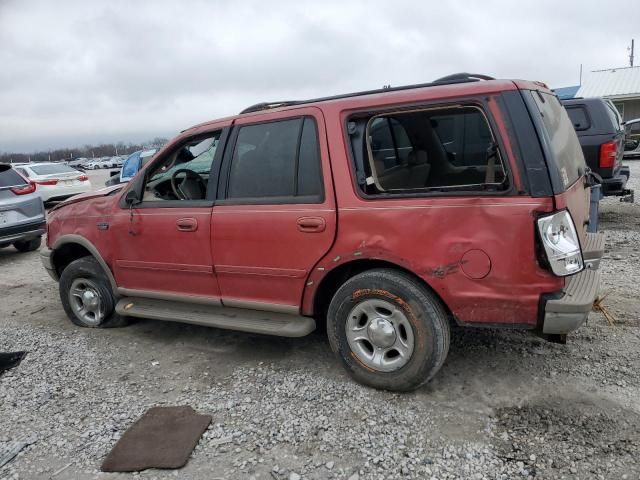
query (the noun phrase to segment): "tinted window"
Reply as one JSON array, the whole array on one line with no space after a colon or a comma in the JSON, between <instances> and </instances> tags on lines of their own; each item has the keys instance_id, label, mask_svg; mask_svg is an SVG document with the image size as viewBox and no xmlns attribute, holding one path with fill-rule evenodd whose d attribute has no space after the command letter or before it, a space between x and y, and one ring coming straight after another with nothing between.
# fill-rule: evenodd
<instances>
[{"instance_id":1,"label":"tinted window","mask_svg":"<svg viewBox=\"0 0 640 480\"><path fill-rule=\"evenodd\" d=\"M23 177L22 177L8 165L0 165L0 187L8 187L27 184L26 183Z\"/></svg>"},{"instance_id":2,"label":"tinted window","mask_svg":"<svg viewBox=\"0 0 640 480\"><path fill-rule=\"evenodd\" d=\"M72 168L62 164L58 165L52 164L45 165L30 166L30 168L35 174L40 175L49 175L61 173L78 173L78 171Z\"/></svg>"},{"instance_id":3,"label":"tinted window","mask_svg":"<svg viewBox=\"0 0 640 480\"><path fill-rule=\"evenodd\" d=\"M243 126L239 128L230 168L227 198L265 198L319 195L322 191L320 160L315 122L312 118L298 119Z\"/></svg>"},{"instance_id":4,"label":"tinted window","mask_svg":"<svg viewBox=\"0 0 640 480\"><path fill-rule=\"evenodd\" d=\"M320 155L315 122L313 119L307 117L304 121L303 128L300 140L298 166L297 189L296 194L302 196L317 196L322 194L322 178L320 164Z\"/></svg>"},{"instance_id":5,"label":"tinted window","mask_svg":"<svg viewBox=\"0 0 640 480\"><path fill-rule=\"evenodd\" d=\"M542 118L542 122L548 135L551 152L565 188L571 185L580 177L586 166L581 147L572 124L566 111L555 96L534 90L531 94Z\"/></svg>"},{"instance_id":6,"label":"tinted window","mask_svg":"<svg viewBox=\"0 0 640 480\"><path fill-rule=\"evenodd\" d=\"M585 107L567 107L566 109L571 121L573 125L576 130L587 130L590 126L590 124Z\"/></svg>"}]
</instances>

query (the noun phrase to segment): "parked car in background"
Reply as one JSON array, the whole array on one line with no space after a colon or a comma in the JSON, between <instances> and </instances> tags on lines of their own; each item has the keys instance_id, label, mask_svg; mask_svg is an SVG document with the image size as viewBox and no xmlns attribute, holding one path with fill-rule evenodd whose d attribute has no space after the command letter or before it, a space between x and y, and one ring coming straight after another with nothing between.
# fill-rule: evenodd
<instances>
[{"instance_id":1,"label":"parked car in background","mask_svg":"<svg viewBox=\"0 0 640 480\"><path fill-rule=\"evenodd\" d=\"M42 199L36 192L36 185L22 176L12 166L5 164L0 164L0 248L12 245L21 252L33 251L40 247L42 235L46 232L46 226L45 211Z\"/></svg>"},{"instance_id":2,"label":"parked car in background","mask_svg":"<svg viewBox=\"0 0 640 480\"><path fill-rule=\"evenodd\" d=\"M633 192L627 189L626 185L630 175L629 167L622 165L625 145L625 133L620 115L612 101L599 98L576 98L562 101L574 127L581 145L587 166L602 179L602 195L607 196L630 196Z\"/></svg>"},{"instance_id":3,"label":"parked car in background","mask_svg":"<svg viewBox=\"0 0 640 480\"><path fill-rule=\"evenodd\" d=\"M127 182L137 174L137 173L152 157L156 153L157 149L151 149L147 150L140 150L133 153L123 162L120 172L112 172L112 176L105 182L105 186L109 186Z\"/></svg>"},{"instance_id":4,"label":"parked car in background","mask_svg":"<svg viewBox=\"0 0 640 480\"><path fill-rule=\"evenodd\" d=\"M88 176L71 167L61 163L40 163L38 164L28 164L16 167L17 171L34 183L37 192L41 197L44 202L63 200L77 194L91 191L91 185Z\"/></svg>"},{"instance_id":5,"label":"parked car in background","mask_svg":"<svg viewBox=\"0 0 640 480\"><path fill-rule=\"evenodd\" d=\"M624 153L624 158L640 158L640 119L633 119L625 122L624 126L626 138Z\"/></svg>"},{"instance_id":6,"label":"parked car in background","mask_svg":"<svg viewBox=\"0 0 640 480\"><path fill-rule=\"evenodd\" d=\"M309 335L319 322L326 323L329 343L344 367L356 380L377 388L409 391L429 381L443 365L449 348L450 324L528 329L559 343L586 320L598 292L604 235L588 233L590 194L586 165L571 121L556 96L539 82L496 80L482 75L457 74L422 85L390 88L313 100L252 105L238 115L188 128L166 146L127 184L76 197L53 208L49 215L47 247L41 251L44 267L59 284L61 302L72 323L86 327L123 326L129 317L142 317L291 337Z\"/></svg>"}]
</instances>

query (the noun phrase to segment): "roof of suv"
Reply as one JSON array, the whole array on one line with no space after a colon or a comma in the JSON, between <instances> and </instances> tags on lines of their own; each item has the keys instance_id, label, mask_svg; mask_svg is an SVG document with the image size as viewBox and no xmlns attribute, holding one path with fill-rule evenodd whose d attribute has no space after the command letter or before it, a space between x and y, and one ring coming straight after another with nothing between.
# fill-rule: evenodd
<instances>
[{"instance_id":1,"label":"roof of suv","mask_svg":"<svg viewBox=\"0 0 640 480\"><path fill-rule=\"evenodd\" d=\"M394 87L387 86L381 89L376 89L305 100L262 102L246 108L238 114L210 121L195 125L183 131L184 132L223 121L237 118L244 115L258 115L264 113L299 108L303 106L316 106L320 104L339 103L349 108L359 108L379 104L394 102L410 102L418 97L423 100L452 97L464 95L474 95L521 89L542 90L554 94L544 83L520 80L495 79L486 75L466 73L458 73L441 78L429 83L417 84Z\"/></svg>"}]
</instances>

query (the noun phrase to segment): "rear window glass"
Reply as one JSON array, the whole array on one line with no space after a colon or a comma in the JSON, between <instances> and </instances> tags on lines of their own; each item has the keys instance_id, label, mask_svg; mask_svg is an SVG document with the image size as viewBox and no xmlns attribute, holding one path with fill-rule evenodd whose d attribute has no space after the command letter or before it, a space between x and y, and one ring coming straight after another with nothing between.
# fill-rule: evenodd
<instances>
[{"instance_id":1,"label":"rear window glass","mask_svg":"<svg viewBox=\"0 0 640 480\"><path fill-rule=\"evenodd\" d=\"M22 185L26 184L26 180L10 167L6 165L0 165L0 187L8 187L13 186Z\"/></svg>"},{"instance_id":2,"label":"rear window glass","mask_svg":"<svg viewBox=\"0 0 640 480\"><path fill-rule=\"evenodd\" d=\"M566 107L567 112L572 122L575 129L579 131L583 130L587 130L590 126L589 118L586 111L585 107Z\"/></svg>"},{"instance_id":3,"label":"rear window glass","mask_svg":"<svg viewBox=\"0 0 640 480\"><path fill-rule=\"evenodd\" d=\"M30 168L35 174L40 175L48 175L62 173L78 173L78 171L72 168L65 165L55 165L43 165L31 166Z\"/></svg>"},{"instance_id":4,"label":"rear window glass","mask_svg":"<svg viewBox=\"0 0 640 480\"><path fill-rule=\"evenodd\" d=\"M569 116L559 101L556 96L538 91L532 91L532 96L541 116L544 127L548 136L551 153L556 164L564 187L571 185L578 179L585 170L586 166L580 144Z\"/></svg>"}]
</instances>

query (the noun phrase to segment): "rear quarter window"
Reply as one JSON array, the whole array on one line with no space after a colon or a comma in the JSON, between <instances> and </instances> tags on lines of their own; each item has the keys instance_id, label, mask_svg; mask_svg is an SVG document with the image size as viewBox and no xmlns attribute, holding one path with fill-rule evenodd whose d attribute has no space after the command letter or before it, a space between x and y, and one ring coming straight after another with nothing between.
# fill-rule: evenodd
<instances>
[{"instance_id":1,"label":"rear quarter window","mask_svg":"<svg viewBox=\"0 0 640 480\"><path fill-rule=\"evenodd\" d=\"M17 173L13 168L7 165L0 165L0 188L5 187L9 187L23 185L27 183L24 178Z\"/></svg>"},{"instance_id":2,"label":"rear quarter window","mask_svg":"<svg viewBox=\"0 0 640 480\"><path fill-rule=\"evenodd\" d=\"M557 168L564 189L573 184L585 172L586 166L582 150L573 125L566 110L556 96L538 91L532 91L530 93L541 119L544 130L542 134L546 136L549 152L552 158L548 162L549 168Z\"/></svg>"},{"instance_id":3,"label":"rear quarter window","mask_svg":"<svg viewBox=\"0 0 640 480\"><path fill-rule=\"evenodd\" d=\"M568 106L566 108L567 112L576 131L584 131L590 129L591 123L588 114L585 107L579 106Z\"/></svg>"}]
</instances>

